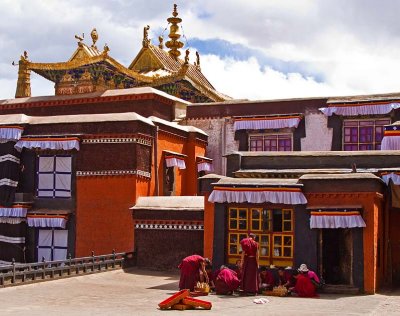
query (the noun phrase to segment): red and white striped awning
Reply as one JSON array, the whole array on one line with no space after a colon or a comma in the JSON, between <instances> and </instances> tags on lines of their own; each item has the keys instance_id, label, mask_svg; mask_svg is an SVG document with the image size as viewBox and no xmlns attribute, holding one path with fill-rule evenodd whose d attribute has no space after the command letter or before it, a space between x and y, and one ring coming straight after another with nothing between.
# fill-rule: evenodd
<instances>
[{"instance_id":1,"label":"red and white striped awning","mask_svg":"<svg viewBox=\"0 0 400 316\"><path fill-rule=\"evenodd\" d=\"M220 203L264 203L285 204L289 205L306 204L307 201L300 188L290 187L229 187L215 186L208 200L211 202Z\"/></svg>"},{"instance_id":2,"label":"red and white striped awning","mask_svg":"<svg viewBox=\"0 0 400 316\"><path fill-rule=\"evenodd\" d=\"M24 129L22 128L24 127L16 126L0 126L0 143L4 143L10 141L17 141L20 139Z\"/></svg>"},{"instance_id":3,"label":"red and white striped awning","mask_svg":"<svg viewBox=\"0 0 400 316\"><path fill-rule=\"evenodd\" d=\"M392 110L400 108L400 103L393 103L373 104L366 103L362 104L337 104L327 107L318 109L327 116L331 116L334 114L342 116L348 116L371 115L378 115L390 113Z\"/></svg>"},{"instance_id":4,"label":"red and white striped awning","mask_svg":"<svg viewBox=\"0 0 400 316\"><path fill-rule=\"evenodd\" d=\"M41 149L60 150L70 150L74 149L79 150L79 139L75 137L64 138L60 137L56 138L50 137L33 137L35 138L27 137L23 137L13 146L20 151L24 148L30 149L35 148Z\"/></svg>"},{"instance_id":5,"label":"red and white striped awning","mask_svg":"<svg viewBox=\"0 0 400 316\"><path fill-rule=\"evenodd\" d=\"M339 211L326 211L320 210L318 211L311 211L310 226L311 229L316 228L332 228L330 229L339 228L346 228L367 227L359 211L349 211L345 210Z\"/></svg>"},{"instance_id":6,"label":"red and white striped awning","mask_svg":"<svg viewBox=\"0 0 400 316\"><path fill-rule=\"evenodd\" d=\"M267 117L269 116L259 117L242 117L234 118L234 130L244 130L248 129L252 130L269 129L292 128L297 128L299 123L302 118L300 115L294 115L292 116L275 116Z\"/></svg>"},{"instance_id":7,"label":"red and white striped awning","mask_svg":"<svg viewBox=\"0 0 400 316\"><path fill-rule=\"evenodd\" d=\"M61 228L65 229L67 224L68 216L66 215L30 215L30 213L27 217L27 222L29 227L54 228Z\"/></svg>"}]
</instances>

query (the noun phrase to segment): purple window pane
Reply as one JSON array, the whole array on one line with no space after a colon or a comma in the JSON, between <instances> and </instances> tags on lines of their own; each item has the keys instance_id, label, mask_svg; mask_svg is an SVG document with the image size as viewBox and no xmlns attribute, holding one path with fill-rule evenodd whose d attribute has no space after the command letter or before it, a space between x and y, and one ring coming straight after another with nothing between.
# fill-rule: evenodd
<instances>
[{"instance_id":1,"label":"purple window pane","mask_svg":"<svg viewBox=\"0 0 400 316\"><path fill-rule=\"evenodd\" d=\"M350 142L350 136L345 136L345 141L346 143Z\"/></svg>"}]
</instances>

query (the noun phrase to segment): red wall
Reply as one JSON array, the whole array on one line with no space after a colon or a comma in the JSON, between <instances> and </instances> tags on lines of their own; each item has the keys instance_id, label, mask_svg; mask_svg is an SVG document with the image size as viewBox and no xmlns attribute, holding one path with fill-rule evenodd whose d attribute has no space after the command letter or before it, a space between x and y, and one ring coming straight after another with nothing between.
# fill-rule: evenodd
<instances>
[{"instance_id":1,"label":"red wall","mask_svg":"<svg viewBox=\"0 0 400 316\"><path fill-rule=\"evenodd\" d=\"M92 250L97 254L109 254L114 249L118 252L133 251L133 222L131 212L129 209L135 202L135 187L136 178L133 176L102 176L100 177L77 177L76 238L76 257L86 256L90 255Z\"/></svg>"}]
</instances>

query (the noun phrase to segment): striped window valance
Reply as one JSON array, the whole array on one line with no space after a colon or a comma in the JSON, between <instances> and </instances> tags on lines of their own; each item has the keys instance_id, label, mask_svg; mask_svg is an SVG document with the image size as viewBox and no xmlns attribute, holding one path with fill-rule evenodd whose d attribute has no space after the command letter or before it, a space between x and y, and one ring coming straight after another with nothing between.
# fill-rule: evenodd
<instances>
[{"instance_id":1,"label":"striped window valance","mask_svg":"<svg viewBox=\"0 0 400 316\"><path fill-rule=\"evenodd\" d=\"M1 235L0 236L0 242L16 244L24 244L25 242L25 237L12 237Z\"/></svg>"},{"instance_id":2,"label":"striped window valance","mask_svg":"<svg viewBox=\"0 0 400 316\"><path fill-rule=\"evenodd\" d=\"M222 203L264 203L285 204L289 205L306 204L307 201L300 188L288 187L283 188L281 187L225 187L215 186L209 198L209 202Z\"/></svg>"},{"instance_id":3,"label":"striped window valance","mask_svg":"<svg viewBox=\"0 0 400 316\"><path fill-rule=\"evenodd\" d=\"M297 115L291 116L275 116L267 117L269 116L259 117L240 117L234 118L234 131L240 130L244 130L248 129L253 130L276 129L287 128L297 128L303 116Z\"/></svg>"},{"instance_id":4,"label":"striped window valance","mask_svg":"<svg viewBox=\"0 0 400 316\"><path fill-rule=\"evenodd\" d=\"M337 211L326 211L321 210L317 211L312 211L310 219L310 228L346 228L367 227L359 211L349 211L345 210Z\"/></svg>"},{"instance_id":5,"label":"striped window valance","mask_svg":"<svg viewBox=\"0 0 400 316\"><path fill-rule=\"evenodd\" d=\"M334 114L344 116L349 116L370 115L378 115L390 113L392 110L400 108L400 103L388 103L376 104L378 103L371 104L366 103L362 104L342 104L334 105L327 107L318 109L326 116L331 116Z\"/></svg>"},{"instance_id":6,"label":"striped window valance","mask_svg":"<svg viewBox=\"0 0 400 316\"><path fill-rule=\"evenodd\" d=\"M202 171L209 172L213 170L212 165L212 159L205 157L198 156L197 158L196 156L197 171L200 172Z\"/></svg>"},{"instance_id":7,"label":"striped window valance","mask_svg":"<svg viewBox=\"0 0 400 316\"><path fill-rule=\"evenodd\" d=\"M26 216L28 209L28 208L23 206L17 205L16 205L12 207L4 207L0 206L0 217L26 217Z\"/></svg>"},{"instance_id":8,"label":"striped window valance","mask_svg":"<svg viewBox=\"0 0 400 316\"><path fill-rule=\"evenodd\" d=\"M400 125L388 125L384 127L384 136L381 143L381 150L400 150Z\"/></svg>"},{"instance_id":9,"label":"striped window valance","mask_svg":"<svg viewBox=\"0 0 400 316\"><path fill-rule=\"evenodd\" d=\"M74 149L79 150L79 139L75 137L64 138L60 137L56 138L48 137L42 137L44 138L38 137L23 137L15 144L15 148L20 151L24 148L31 149L35 148L45 150L45 149L56 150L72 150Z\"/></svg>"},{"instance_id":10,"label":"striped window valance","mask_svg":"<svg viewBox=\"0 0 400 316\"><path fill-rule=\"evenodd\" d=\"M47 228L45 227L54 228L61 228L65 229L67 223L68 217L67 215L28 215L27 218L28 226L31 227L36 227Z\"/></svg>"},{"instance_id":11,"label":"striped window valance","mask_svg":"<svg viewBox=\"0 0 400 316\"><path fill-rule=\"evenodd\" d=\"M19 224L25 222L26 220L25 218L13 217L0 217L0 223L7 224Z\"/></svg>"},{"instance_id":12,"label":"striped window valance","mask_svg":"<svg viewBox=\"0 0 400 316\"><path fill-rule=\"evenodd\" d=\"M24 127L16 126L0 126L0 143L4 143L10 141L17 141L20 139L24 129L22 128Z\"/></svg>"}]
</instances>

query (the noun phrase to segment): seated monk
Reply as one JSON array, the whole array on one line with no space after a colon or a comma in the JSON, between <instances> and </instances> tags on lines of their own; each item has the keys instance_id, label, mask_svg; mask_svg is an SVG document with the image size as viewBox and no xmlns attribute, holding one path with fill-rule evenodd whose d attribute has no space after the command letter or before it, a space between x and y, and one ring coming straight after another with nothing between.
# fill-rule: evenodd
<instances>
[{"instance_id":1,"label":"seated monk","mask_svg":"<svg viewBox=\"0 0 400 316\"><path fill-rule=\"evenodd\" d=\"M307 273L299 273L298 271L294 271L293 276L296 280L296 284L291 290L293 293L300 297L307 297L311 298L314 297L318 297L314 284L312 283L310 279L307 275Z\"/></svg>"},{"instance_id":2,"label":"seated monk","mask_svg":"<svg viewBox=\"0 0 400 316\"><path fill-rule=\"evenodd\" d=\"M205 269L206 264L211 264L209 259L203 257L198 255L193 255L187 257L183 259L181 263L178 267L181 271L179 286L179 290L188 289L193 292L195 287L198 282L205 282L209 283L208 277L207 273Z\"/></svg>"},{"instance_id":3,"label":"seated monk","mask_svg":"<svg viewBox=\"0 0 400 316\"><path fill-rule=\"evenodd\" d=\"M284 286L289 289L290 288L295 286L295 281L291 273L290 272L285 270L284 268L280 267L278 270L279 286Z\"/></svg>"},{"instance_id":4,"label":"seated monk","mask_svg":"<svg viewBox=\"0 0 400 316\"><path fill-rule=\"evenodd\" d=\"M270 290L272 290L275 285L275 280L273 275L272 272L265 267L261 267L259 275L259 292Z\"/></svg>"},{"instance_id":5,"label":"seated monk","mask_svg":"<svg viewBox=\"0 0 400 316\"><path fill-rule=\"evenodd\" d=\"M211 290L215 290L215 278L218 273L218 271L217 271L213 273L212 269L212 265L211 264L207 264L205 268L208 278L209 282L208 282L210 289Z\"/></svg>"},{"instance_id":6,"label":"seated monk","mask_svg":"<svg viewBox=\"0 0 400 316\"><path fill-rule=\"evenodd\" d=\"M239 258L236 262L234 269L234 270L237 274L239 280L241 280L242 276L242 263L240 259Z\"/></svg>"},{"instance_id":7,"label":"seated monk","mask_svg":"<svg viewBox=\"0 0 400 316\"><path fill-rule=\"evenodd\" d=\"M233 292L237 290L240 284L240 282L237 276L236 272L224 266L221 266L221 268L215 280L215 286L216 294L221 295L229 295L233 294Z\"/></svg>"}]
</instances>

